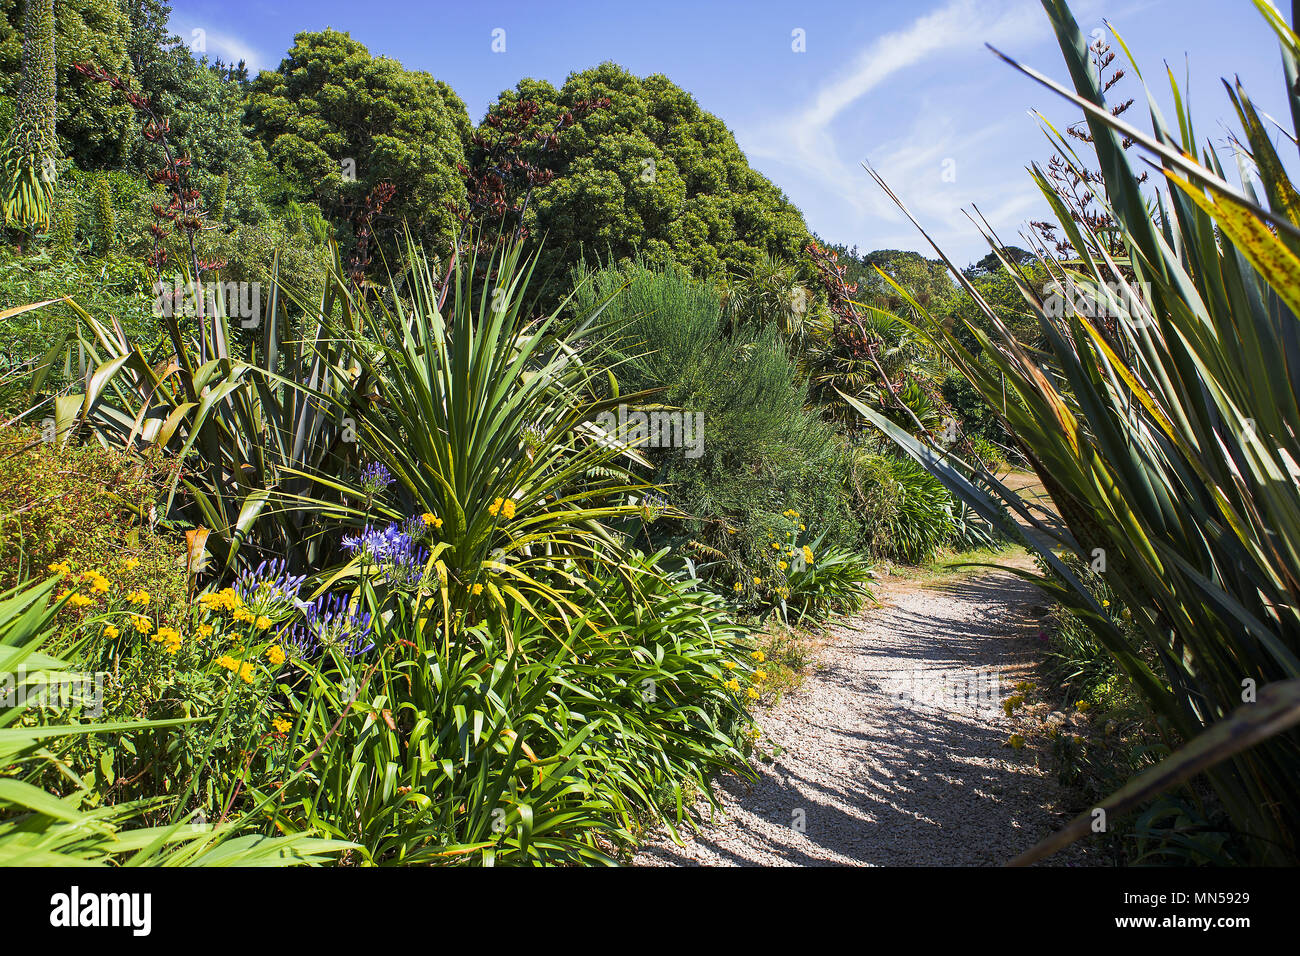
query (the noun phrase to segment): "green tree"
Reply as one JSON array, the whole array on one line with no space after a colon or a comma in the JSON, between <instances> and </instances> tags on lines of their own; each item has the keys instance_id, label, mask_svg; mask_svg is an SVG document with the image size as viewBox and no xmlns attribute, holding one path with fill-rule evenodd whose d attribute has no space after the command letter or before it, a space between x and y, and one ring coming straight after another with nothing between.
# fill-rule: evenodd
<instances>
[{"instance_id":1,"label":"green tree","mask_svg":"<svg viewBox=\"0 0 1300 956\"><path fill-rule=\"evenodd\" d=\"M392 58L372 57L366 47L344 32L301 32L276 71L264 71L252 83L246 111L247 121L273 162L296 191L296 199L314 199L333 222L344 223L376 184L387 181L396 187L395 197L385 210L393 222L405 218L420 236L446 243L452 237L455 221L452 208L464 202L465 186L457 167L465 160L464 144L471 128L465 106L451 88L424 72L408 71Z\"/></svg>"},{"instance_id":2,"label":"green tree","mask_svg":"<svg viewBox=\"0 0 1300 956\"><path fill-rule=\"evenodd\" d=\"M121 168L126 161L130 144L138 137L131 109L114 90L81 77L73 68L77 62L91 61L129 81L134 76L126 50L131 27L117 0L56 0L53 6L55 28L53 33L54 71L49 82L57 87L57 130L62 153L83 169ZM19 81L22 58L22 0L0 0L0 92L13 93Z\"/></svg>"},{"instance_id":3,"label":"green tree","mask_svg":"<svg viewBox=\"0 0 1300 956\"><path fill-rule=\"evenodd\" d=\"M751 168L723 121L701 109L694 98L660 74L642 79L609 62L569 77L559 91L549 82L527 79L502 94L488 115L507 104L529 99L539 104L538 129L551 128L580 101L610 98L610 106L577 118L552 145L535 141L522 147L529 159L556 171L554 180L537 188L525 225L535 235L546 234L548 263L562 276L587 253L619 259L638 253L646 263L678 263L701 275L748 274L759 266L764 253L795 260L810 235L801 214L771 182Z\"/></svg>"}]
</instances>

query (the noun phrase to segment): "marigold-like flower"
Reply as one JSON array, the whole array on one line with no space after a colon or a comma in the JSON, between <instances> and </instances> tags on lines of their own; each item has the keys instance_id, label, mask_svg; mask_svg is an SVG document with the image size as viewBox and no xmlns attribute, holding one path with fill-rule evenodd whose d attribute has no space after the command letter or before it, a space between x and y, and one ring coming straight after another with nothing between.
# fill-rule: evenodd
<instances>
[{"instance_id":1,"label":"marigold-like flower","mask_svg":"<svg viewBox=\"0 0 1300 956\"><path fill-rule=\"evenodd\" d=\"M443 520L430 512L425 512L421 517L422 522L426 527L441 528L443 524Z\"/></svg>"},{"instance_id":2,"label":"marigold-like flower","mask_svg":"<svg viewBox=\"0 0 1300 956\"><path fill-rule=\"evenodd\" d=\"M482 594L485 586L481 583L475 583L471 589L473 595L478 595Z\"/></svg>"},{"instance_id":3,"label":"marigold-like flower","mask_svg":"<svg viewBox=\"0 0 1300 956\"><path fill-rule=\"evenodd\" d=\"M515 515L516 504L513 499L497 497L488 509L489 515L496 516L499 514L506 520L511 520Z\"/></svg>"}]
</instances>

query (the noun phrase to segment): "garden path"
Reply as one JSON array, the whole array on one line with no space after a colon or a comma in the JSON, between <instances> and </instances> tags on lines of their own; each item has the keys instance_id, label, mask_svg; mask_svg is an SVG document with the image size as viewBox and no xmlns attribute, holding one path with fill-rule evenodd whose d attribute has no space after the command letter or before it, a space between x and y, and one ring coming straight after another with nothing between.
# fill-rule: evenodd
<instances>
[{"instance_id":1,"label":"garden path","mask_svg":"<svg viewBox=\"0 0 1300 956\"><path fill-rule=\"evenodd\" d=\"M638 865L991 865L1004 863L1065 822L1069 815L1052 807L1059 788L1034 748L1014 749L1007 744L1018 719L1006 716L1000 705L1041 655L1039 619L1046 609L1045 599L1031 584L1003 571L986 571L931 585L889 577L874 587L881 606L834 625L813 674L762 718L762 748L775 756L755 762L756 782L729 775L719 783L724 812L679 847L664 833L646 843L633 860ZM1073 849L1051 859L1054 864L1083 861L1082 850ZM1028 567L1023 554L1014 562Z\"/></svg>"}]
</instances>

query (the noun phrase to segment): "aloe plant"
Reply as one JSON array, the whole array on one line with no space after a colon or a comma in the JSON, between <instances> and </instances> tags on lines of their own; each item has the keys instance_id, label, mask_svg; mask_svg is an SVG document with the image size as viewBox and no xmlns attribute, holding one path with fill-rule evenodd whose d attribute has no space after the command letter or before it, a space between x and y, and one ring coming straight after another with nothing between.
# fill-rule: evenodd
<instances>
[{"instance_id":1,"label":"aloe plant","mask_svg":"<svg viewBox=\"0 0 1300 956\"><path fill-rule=\"evenodd\" d=\"M1102 98L1085 38L1062 0L1044 0L1076 89L1072 92L1024 67L1017 67L1083 109L1101 173L1093 198L1116 226L1112 233L1071 215L1070 201L1039 165L1032 172L1073 252L1067 260L1043 246L1039 260L1053 281L1041 289L1000 252L1004 247L986 224L983 231L1039 321L1049 349L1045 360L1020 343L957 268L947 264L995 331L991 336L967 322L978 347L973 353L911 298L924 330L1000 416L1049 492L1062 524L1042 520L990 474L968 481L969 467L916 440L856 400L852 404L990 519L1011 530L1010 510L1035 529L1024 538L1054 573L1039 583L1086 620L1180 750L1102 804L1114 812L1130 809L1167 787L1203 772L1233 824L1240 858L1261 863L1294 862L1300 852L1300 750L1293 726L1300 718L1300 413L1294 386L1300 363L1300 202L1254 106L1240 84L1224 83L1242 128L1243 187L1230 184L1212 146L1200 147L1184 97L1170 73L1177 125L1168 125L1149 90L1150 134L1116 116ZM1129 613L1155 657L1144 656L1056 551L1069 551L1098 571ZM1292 116L1300 119L1300 39L1265 0L1256 1L1280 39ZM1163 189L1144 188L1124 152L1131 140L1163 176ZM1089 832L1089 813L1020 861L1027 862ZM1049 125L1045 129L1064 162L1078 175L1089 167L1064 137ZM1264 184L1258 195L1246 169Z\"/></svg>"}]
</instances>

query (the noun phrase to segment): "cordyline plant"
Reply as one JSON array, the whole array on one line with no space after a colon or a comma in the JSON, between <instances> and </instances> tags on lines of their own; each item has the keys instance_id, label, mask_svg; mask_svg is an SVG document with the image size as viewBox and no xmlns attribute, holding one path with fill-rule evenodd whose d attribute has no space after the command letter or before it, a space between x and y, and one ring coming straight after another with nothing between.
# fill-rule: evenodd
<instances>
[{"instance_id":1,"label":"cordyline plant","mask_svg":"<svg viewBox=\"0 0 1300 956\"><path fill-rule=\"evenodd\" d=\"M1010 507L1038 530L1024 540L1055 573L1038 583L1086 621L1153 713L1176 752L1100 804L1113 817L1203 773L1233 829L1230 846L1240 860L1263 864L1294 863L1300 853L1300 744L1293 726L1300 721L1300 407L1294 385L1300 371L1300 196L1286 174L1260 117L1240 83L1224 83L1245 135L1237 159L1263 183L1263 194L1228 183L1213 148L1205 147L1200 163L1190 112L1170 74L1178 127L1170 128L1149 92L1151 135L1125 122L1105 104L1084 38L1063 0L1044 0L1077 93L1012 63L1083 110L1103 182L1091 184L1101 215L1076 219L1057 179L1036 165L1031 171L1068 241L1068 260L1042 247L1039 258L1053 280L1046 290L1037 288L1004 256L991 228L981 227L1039 321L1050 350L1041 367L952 263L944 259L995 331L992 337L970 325L986 364L917 306L927 333L994 409L1002 409L1000 373L1007 381L1004 423L1051 495L1065 529L1034 521L1027 505L990 475L969 482L943 458L861 403L849 401L974 506L995 520ZM1265 0L1255 1L1280 39L1292 116L1300 117L1300 38ZM1056 552L1072 553L1102 575L1148 650L1132 645L1113 607L1103 606ZM1127 139L1138 145L1165 182L1152 203L1124 154ZM1017 861L1032 862L1089 833L1095 817L1090 811ZM1081 178L1085 165L1063 136L1046 126L1059 154Z\"/></svg>"}]
</instances>

